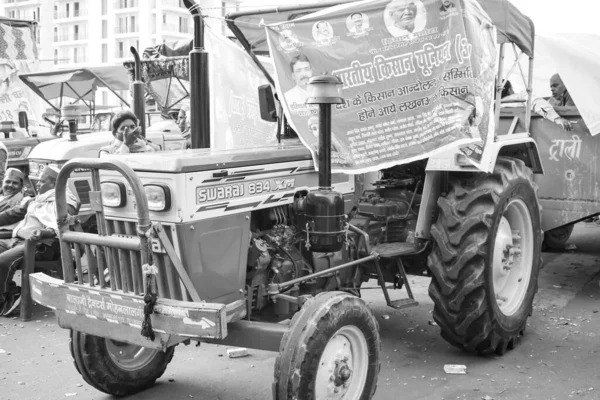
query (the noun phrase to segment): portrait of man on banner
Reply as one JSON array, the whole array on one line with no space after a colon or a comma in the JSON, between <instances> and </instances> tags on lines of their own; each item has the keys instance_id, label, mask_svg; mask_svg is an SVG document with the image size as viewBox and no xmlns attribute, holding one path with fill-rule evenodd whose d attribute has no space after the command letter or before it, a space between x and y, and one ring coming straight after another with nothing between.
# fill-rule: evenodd
<instances>
[{"instance_id":1,"label":"portrait of man on banner","mask_svg":"<svg viewBox=\"0 0 600 400\"><path fill-rule=\"evenodd\" d=\"M420 0L392 0L386 7L384 11L384 19L387 30L395 37L407 37L411 39L419 32L425 28L427 20L425 8Z\"/></svg>"},{"instance_id":2,"label":"portrait of man on banner","mask_svg":"<svg viewBox=\"0 0 600 400\"><path fill-rule=\"evenodd\" d=\"M347 17L346 21L346 25L348 30L351 35L355 36L359 36L363 35L369 31L370 25L369 18L365 13L359 12L354 12Z\"/></svg>"},{"instance_id":3,"label":"portrait of man on banner","mask_svg":"<svg viewBox=\"0 0 600 400\"><path fill-rule=\"evenodd\" d=\"M288 90L284 94L285 101L292 112L307 117L310 109L315 109L316 106L304 104L308 97L307 86L309 80L313 75L313 70L311 62L305 54L298 54L292 58L289 64L291 76L295 85L292 89Z\"/></svg>"}]
</instances>

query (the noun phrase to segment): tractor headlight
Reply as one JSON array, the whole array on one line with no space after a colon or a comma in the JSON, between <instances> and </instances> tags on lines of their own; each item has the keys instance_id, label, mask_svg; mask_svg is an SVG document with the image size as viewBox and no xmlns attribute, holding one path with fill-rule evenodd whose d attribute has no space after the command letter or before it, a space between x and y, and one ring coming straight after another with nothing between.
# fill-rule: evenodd
<instances>
[{"instance_id":1,"label":"tractor headlight","mask_svg":"<svg viewBox=\"0 0 600 400\"><path fill-rule=\"evenodd\" d=\"M154 211L166 211L170 209L171 205L171 198L170 189L166 185L158 184L149 184L143 186L147 197L149 210Z\"/></svg>"},{"instance_id":2,"label":"tractor headlight","mask_svg":"<svg viewBox=\"0 0 600 400\"><path fill-rule=\"evenodd\" d=\"M105 206L112 207L121 207L125 205L126 199L125 193L126 193L124 184L120 182L112 182L101 182L101 189L102 201Z\"/></svg>"}]
</instances>

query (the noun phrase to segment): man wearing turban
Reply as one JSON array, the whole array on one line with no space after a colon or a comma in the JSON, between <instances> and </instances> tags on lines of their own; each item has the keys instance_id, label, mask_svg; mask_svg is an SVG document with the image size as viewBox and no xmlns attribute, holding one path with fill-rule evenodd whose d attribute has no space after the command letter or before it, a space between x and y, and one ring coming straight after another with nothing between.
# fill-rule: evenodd
<instances>
[{"instance_id":1,"label":"man wearing turban","mask_svg":"<svg viewBox=\"0 0 600 400\"><path fill-rule=\"evenodd\" d=\"M24 255L25 239L36 240L36 260L50 260L54 258L58 250L56 235L58 230L56 208L55 186L59 171L55 166L48 166L44 170L37 185L38 195L34 198L27 198L17 205L0 213L0 227L17 223L13 230L12 239L0 239L0 315L8 315L16 309L20 303L20 290L12 280L15 271L21 268ZM78 200L68 189L66 193L69 214L75 215L78 208Z\"/></svg>"}]
</instances>

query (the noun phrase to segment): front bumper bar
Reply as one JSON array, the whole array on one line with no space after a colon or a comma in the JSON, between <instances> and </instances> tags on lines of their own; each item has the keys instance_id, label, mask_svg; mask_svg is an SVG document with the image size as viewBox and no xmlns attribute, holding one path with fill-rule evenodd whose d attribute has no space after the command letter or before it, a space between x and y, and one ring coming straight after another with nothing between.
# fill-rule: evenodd
<instances>
[{"instance_id":1,"label":"front bumper bar","mask_svg":"<svg viewBox=\"0 0 600 400\"><path fill-rule=\"evenodd\" d=\"M152 324L156 337L154 342L140 334L144 314L144 304L143 297L105 289L99 289L77 284L69 284L41 273L30 274L31 295L34 301L55 310L59 324L62 328L75 330L94 335L141 346L163 350L172 345L190 338L220 340L227 336L228 313L236 319L243 317L246 305L243 300L228 305L202 302L188 302L159 298L151 316Z\"/></svg>"}]
</instances>

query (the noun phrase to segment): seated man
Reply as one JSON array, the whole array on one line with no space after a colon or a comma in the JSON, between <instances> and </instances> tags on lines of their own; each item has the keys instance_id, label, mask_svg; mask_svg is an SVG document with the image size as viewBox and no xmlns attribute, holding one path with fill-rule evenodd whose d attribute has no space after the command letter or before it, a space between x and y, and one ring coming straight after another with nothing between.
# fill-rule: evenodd
<instances>
[{"instance_id":1,"label":"seated man","mask_svg":"<svg viewBox=\"0 0 600 400\"><path fill-rule=\"evenodd\" d=\"M39 240L36 249L36 260L50 260L54 258L58 250L55 238L58 229L57 222L55 190L55 186L58 175L58 168L49 165L44 171L37 185L38 196L34 198L28 198L20 204L0 213L0 226L8 225L18 222L17 226L13 229L12 239L0 239L0 315L7 316L17 308L20 303L20 289L13 283L12 278L16 270L20 269L24 257L25 239ZM76 197L67 189L68 214L75 215L78 204Z\"/></svg>"},{"instance_id":2,"label":"seated man","mask_svg":"<svg viewBox=\"0 0 600 400\"><path fill-rule=\"evenodd\" d=\"M6 172L2 185L2 190L0 196L0 212L4 211L12 207L19 205L23 199L23 191L22 193L24 176L23 172L15 168L9 168ZM0 229L3 229L2 225Z\"/></svg>"},{"instance_id":3,"label":"seated man","mask_svg":"<svg viewBox=\"0 0 600 400\"><path fill-rule=\"evenodd\" d=\"M568 106L575 106L574 102L567 90L562 80L558 74L554 74L550 79L550 86L552 97L547 101L553 106L557 106L561 107Z\"/></svg>"},{"instance_id":4,"label":"seated man","mask_svg":"<svg viewBox=\"0 0 600 400\"><path fill-rule=\"evenodd\" d=\"M116 137L108 147L107 151L111 154L122 154L157 151L161 149L160 148L141 136L141 131L138 125L138 120L134 113L128 110L124 110L116 114L113 118L111 123L113 136Z\"/></svg>"}]
</instances>

